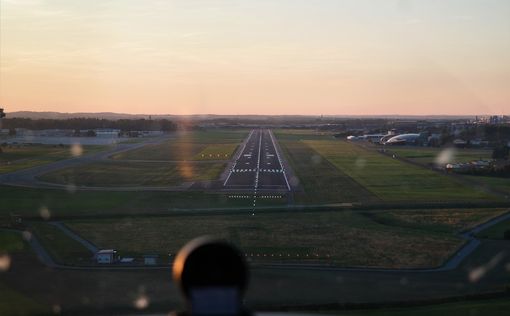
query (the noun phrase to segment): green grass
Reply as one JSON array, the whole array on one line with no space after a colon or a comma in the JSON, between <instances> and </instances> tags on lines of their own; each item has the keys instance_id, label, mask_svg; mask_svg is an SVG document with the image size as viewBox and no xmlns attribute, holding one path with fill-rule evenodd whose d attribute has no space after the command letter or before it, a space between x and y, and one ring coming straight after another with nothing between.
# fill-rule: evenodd
<instances>
[{"instance_id":1,"label":"green grass","mask_svg":"<svg viewBox=\"0 0 510 316\"><path fill-rule=\"evenodd\" d=\"M64 159L72 158L71 146L41 145L11 145L7 146L2 146L2 153L0 153L0 173L5 173L33 167L45 164ZM82 154L88 154L100 151L109 147L107 146L92 145L80 147L83 151Z\"/></svg>"},{"instance_id":2,"label":"green grass","mask_svg":"<svg viewBox=\"0 0 510 316\"><path fill-rule=\"evenodd\" d=\"M324 312L323 314L337 315L342 316L415 316L428 316L432 315L439 316L456 316L477 315L506 316L510 308L510 301L507 297L503 299L496 299L473 301L469 301L449 303L418 307L396 308L387 308L352 311L340 311Z\"/></svg>"},{"instance_id":3,"label":"green grass","mask_svg":"<svg viewBox=\"0 0 510 316\"><path fill-rule=\"evenodd\" d=\"M391 225L436 231L451 233L459 233L474 227L502 214L506 213L507 209L439 209L437 210L404 210L368 213L374 220L387 225Z\"/></svg>"},{"instance_id":4,"label":"green grass","mask_svg":"<svg viewBox=\"0 0 510 316\"><path fill-rule=\"evenodd\" d=\"M54 315L49 307L39 303L32 299L15 290L0 282L0 315L18 316L41 315Z\"/></svg>"},{"instance_id":5,"label":"green grass","mask_svg":"<svg viewBox=\"0 0 510 316\"><path fill-rule=\"evenodd\" d=\"M230 131L222 130L212 130L210 131L198 131L177 133L175 138L169 140L163 143L154 145L149 145L136 149L120 153L112 156L111 159L126 160L156 160L171 161L194 160L202 160L201 153L207 149L207 154L212 153L218 154L214 149L216 145L221 150L228 149L232 152L239 143L248 135L248 131L242 130L234 130ZM220 147L231 145L227 148Z\"/></svg>"},{"instance_id":6,"label":"green grass","mask_svg":"<svg viewBox=\"0 0 510 316\"><path fill-rule=\"evenodd\" d=\"M224 163L197 163L187 162L175 163L151 162L110 161L104 161L67 168L45 174L39 177L43 181L62 184L69 184L89 186L161 186L178 185L184 182L190 181L213 180L217 179L225 167Z\"/></svg>"},{"instance_id":7,"label":"green grass","mask_svg":"<svg viewBox=\"0 0 510 316\"><path fill-rule=\"evenodd\" d=\"M61 263L73 264L78 263L90 263L94 255L80 243L70 238L57 227L43 222L35 222L30 224L31 230L38 238L43 246L49 253L56 262Z\"/></svg>"},{"instance_id":8,"label":"green grass","mask_svg":"<svg viewBox=\"0 0 510 316\"><path fill-rule=\"evenodd\" d=\"M446 160L442 162L442 165L449 163L457 163L468 162L481 159L484 160L491 159L492 151L484 149L460 148L441 148L405 147L387 147L387 151L391 153L395 153L399 156L425 165L429 165L437 163L436 159L442 152L451 151L451 155L445 155ZM510 195L510 178L464 175L468 179L473 180L494 189L506 192Z\"/></svg>"},{"instance_id":9,"label":"green grass","mask_svg":"<svg viewBox=\"0 0 510 316\"><path fill-rule=\"evenodd\" d=\"M434 164L442 152L444 155L444 159L441 164L469 162L475 160L491 159L492 151L484 149L462 148L441 148L419 147L388 147L387 145L386 150L389 152L394 153L401 157L423 164Z\"/></svg>"},{"instance_id":10,"label":"green grass","mask_svg":"<svg viewBox=\"0 0 510 316\"><path fill-rule=\"evenodd\" d=\"M199 153L194 157L194 160L227 160L231 159L236 150L238 146L237 144L213 144L215 145L210 145L205 148Z\"/></svg>"},{"instance_id":11,"label":"green grass","mask_svg":"<svg viewBox=\"0 0 510 316\"><path fill-rule=\"evenodd\" d=\"M132 214L146 214L167 212L171 213L175 209L192 210L196 208L223 208L249 206L249 200L237 199L228 199L226 195L200 192L162 192L156 191L152 192L90 191L71 191L44 189L20 188L16 187L0 186L0 194L2 201L0 205L0 217L8 219L11 214L40 217L39 211L43 206L49 209L51 216L109 216L119 214L127 215Z\"/></svg>"},{"instance_id":12,"label":"green grass","mask_svg":"<svg viewBox=\"0 0 510 316\"><path fill-rule=\"evenodd\" d=\"M506 220L499 223L482 231L477 234L477 237L482 238L495 239L500 240L504 239L504 235L505 231L509 231L510 229L510 220Z\"/></svg>"},{"instance_id":13,"label":"green grass","mask_svg":"<svg viewBox=\"0 0 510 316\"><path fill-rule=\"evenodd\" d=\"M212 129L210 130L202 130L187 132L183 132L180 136L190 142L206 144L231 143L236 143L240 142L246 138L251 130L245 129L237 129L233 130L219 129Z\"/></svg>"},{"instance_id":14,"label":"green grass","mask_svg":"<svg viewBox=\"0 0 510 316\"><path fill-rule=\"evenodd\" d=\"M147 145L140 148L119 153L111 156L112 159L119 160L146 160L169 161L174 161L191 160L203 150L205 149L207 145L198 143L194 143L183 141L175 141L171 140L160 144Z\"/></svg>"},{"instance_id":15,"label":"green grass","mask_svg":"<svg viewBox=\"0 0 510 316\"><path fill-rule=\"evenodd\" d=\"M476 181L489 186L493 188L504 192L508 192L508 196L510 196L510 178L497 177L479 176L465 175L466 178Z\"/></svg>"},{"instance_id":16,"label":"green grass","mask_svg":"<svg viewBox=\"0 0 510 316\"><path fill-rule=\"evenodd\" d=\"M305 140L331 140L335 138L329 133L312 130L294 129L278 129L273 131L275 136L280 140L294 141Z\"/></svg>"},{"instance_id":17,"label":"green grass","mask_svg":"<svg viewBox=\"0 0 510 316\"><path fill-rule=\"evenodd\" d=\"M437 202L460 201L482 201L495 200L495 197L484 192L468 187L453 179L429 170L402 162L344 141L303 141L318 152L336 167L384 201L397 202L409 202L432 201Z\"/></svg>"},{"instance_id":18,"label":"green grass","mask_svg":"<svg viewBox=\"0 0 510 316\"><path fill-rule=\"evenodd\" d=\"M72 220L65 222L69 227L100 247L119 249L121 253L135 255L154 252L164 257L170 253L174 254L189 240L201 235L211 235L226 239L236 244L255 261L270 261L313 262L332 263L342 266L357 266L402 268L431 267L438 266L456 250L464 242L455 236L441 232L386 225L377 222L362 214L353 212L314 212L310 213L266 213L226 215L174 216L155 218L132 218L100 220Z\"/></svg>"},{"instance_id":19,"label":"green grass","mask_svg":"<svg viewBox=\"0 0 510 316\"><path fill-rule=\"evenodd\" d=\"M24 251L28 249L27 243L23 240L22 236L19 232L11 231L0 231L0 253L8 253Z\"/></svg>"},{"instance_id":20,"label":"green grass","mask_svg":"<svg viewBox=\"0 0 510 316\"><path fill-rule=\"evenodd\" d=\"M296 203L303 203L320 204L329 203L352 202L365 202L378 200L377 197L347 175L338 169L304 142L293 140L280 140L280 145L287 160L296 174L304 191L296 194Z\"/></svg>"},{"instance_id":21,"label":"green grass","mask_svg":"<svg viewBox=\"0 0 510 316\"><path fill-rule=\"evenodd\" d=\"M10 287L2 281L0 279L0 315L11 315L15 316L36 315L50 315L48 307L41 304L30 298ZM0 256L8 256L7 258L13 255L22 255L26 253L31 257L32 255L30 247L23 238L21 233L14 231L0 230ZM0 270L0 277L6 272Z\"/></svg>"}]
</instances>

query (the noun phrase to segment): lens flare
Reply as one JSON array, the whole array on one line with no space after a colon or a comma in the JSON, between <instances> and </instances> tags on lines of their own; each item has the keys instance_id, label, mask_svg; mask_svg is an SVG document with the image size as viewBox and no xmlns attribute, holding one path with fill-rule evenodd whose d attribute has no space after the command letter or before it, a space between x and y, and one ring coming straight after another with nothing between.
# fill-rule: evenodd
<instances>
[{"instance_id":1,"label":"lens flare","mask_svg":"<svg viewBox=\"0 0 510 316\"><path fill-rule=\"evenodd\" d=\"M3 272L7 271L10 267L11 263L11 259L9 255L7 254L0 254L0 272Z\"/></svg>"},{"instance_id":2,"label":"lens flare","mask_svg":"<svg viewBox=\"0 0 510 316\"><path fill-rule=\"evenodd\" d=\"M149 298L145 295L142 294L135 299L133 303L134 303L134 307L140 310L145 309L149 306Z\"/></svg>"},{"instance_id":3,"label":"lens flare","mask_svg":"<svg viewBox=\"0 0 510 316\"><path fill-rule=\"evenodd\" d=\"M447 148L443 150L436 156L435 163L438 165L445 165L454 161L456 152L457 151L453 148Z\"/></svg>"},{"instance_id":4,"label":"lens flare","mask_svg":"<svg viewBox=\"0 0 510 316\"><path fill-rule=\"evenodd\" d=\"M40 216L45 220L49 220L51 216L51 214L48 208L46 207L41 207L39 211Z\"/></svg>"},{"instance_id":5,"label":"lens flare","mask_svg":"<svg viewBox=\"0 0 510 316\"><path fill-rule=\"evenodd\" d=\"M83 153L83 147L78 143L74 143L70 148L71 155L74 157L78 157L82 155Z\"/></svg>"}]
</instances>

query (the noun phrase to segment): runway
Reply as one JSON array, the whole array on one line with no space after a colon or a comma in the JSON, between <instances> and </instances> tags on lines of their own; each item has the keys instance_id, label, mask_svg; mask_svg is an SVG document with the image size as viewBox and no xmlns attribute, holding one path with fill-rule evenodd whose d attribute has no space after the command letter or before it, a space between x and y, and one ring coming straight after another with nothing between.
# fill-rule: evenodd
<instances>
[{"instance_id":1,"label":"runway","mask_svg":"<svg viewBox=\"0 0 510 316\"><path fill-rule=\"evenodd\" d=\"M264 129L256 129L251 131L245 142L243 147L229 171L229 173L223 185L225 189L241 190L284 191L290 191L291 189L280 153L278 152L275 139L270 130Z\"/></svg>"}]
</instances>

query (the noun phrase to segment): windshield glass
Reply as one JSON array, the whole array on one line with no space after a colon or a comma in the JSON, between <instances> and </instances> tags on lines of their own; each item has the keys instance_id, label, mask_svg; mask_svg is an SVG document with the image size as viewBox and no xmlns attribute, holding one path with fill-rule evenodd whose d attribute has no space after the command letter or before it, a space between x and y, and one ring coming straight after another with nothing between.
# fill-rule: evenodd
<instances>
[{"instance_id":1,"label":"windshield glass","mask_svg":"<svg viewBox=\"0 0 510 316\"><path fill-rule=\"evenodd\" d=\"M226 311L220 303L230 302L236 311L350 314L496 314L510 310L510 159L510 2L505 0L265 1L0 0L0 259L0 315L89 315L150 313L166 315L169 311ZM184 269L176 258L182 246L201 235L229 243L245 261L249 270L248 289L224 287L191 289L187 299L172 276L172 269ZM217 270L211 257L203 269Z\"/></svg>"}]
</instances>

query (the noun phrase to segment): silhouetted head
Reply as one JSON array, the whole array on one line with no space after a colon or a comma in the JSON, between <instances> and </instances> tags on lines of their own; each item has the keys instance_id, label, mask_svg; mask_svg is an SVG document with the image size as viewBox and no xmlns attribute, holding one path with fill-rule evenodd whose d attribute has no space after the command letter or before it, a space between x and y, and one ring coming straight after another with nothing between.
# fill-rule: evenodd
<instances>
[{"instance_id":1,"label":"silhouetted head","mask_svg":"<svg viewBox=\"0 0 510 316\"><path fill-rule=\"evenodd\" d=\"M173 278L180 287L190 310L193 315L237 315L242 314L242 301L248 280L248 272L243 255L233 246L225 241L215 239L208 237L201 237L191 241L180 250L174 262L173 269Z\"/></svg>"}]
</instances>

